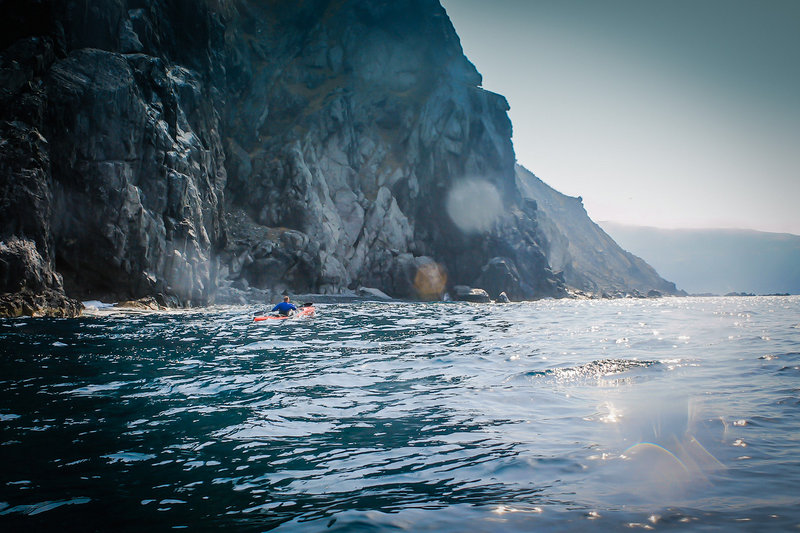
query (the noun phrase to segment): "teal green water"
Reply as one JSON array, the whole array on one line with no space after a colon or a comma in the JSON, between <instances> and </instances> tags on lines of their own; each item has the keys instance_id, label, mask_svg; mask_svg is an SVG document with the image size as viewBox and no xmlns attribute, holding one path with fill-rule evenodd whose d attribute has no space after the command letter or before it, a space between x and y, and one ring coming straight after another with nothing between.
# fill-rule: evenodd
<instances>
[{"instance_id":1,"label":"teal green water","mask_svg":"<svg viewBox=\"0 0 800 533\"><path fill-rule=\"evenodd\" d=\"M633 528L754 531L794 529L800 525L800 297L759 297L592 301L547 301L504 305L369 303L319 305L317 318L251 323L256 307L218 308L160 314L0 321L0 530L57 530L228 529L246 531L603 531Z\"/></svg>"}]
</instances>

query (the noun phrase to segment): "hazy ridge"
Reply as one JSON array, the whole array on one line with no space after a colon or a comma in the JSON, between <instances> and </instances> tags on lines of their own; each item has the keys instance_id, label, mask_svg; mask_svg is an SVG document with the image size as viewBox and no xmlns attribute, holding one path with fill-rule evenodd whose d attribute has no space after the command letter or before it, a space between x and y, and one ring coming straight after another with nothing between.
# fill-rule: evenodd
<instances>
[{"instance_id":1,"label":"hazy ridge","mask_svg":"<svg viewBox=\"0 0 800 533\"><path fill-rule=\"evenodd\" d=\"M675 281L679 288L695 294L707 293L720 294L739 292L762 294L787 293L800 294L800 236L783 233L773 233L742 229L666 229L625 225L609 222L599 223L620 245L643 258L665 276Z\"/></svg>"}]
</instances>

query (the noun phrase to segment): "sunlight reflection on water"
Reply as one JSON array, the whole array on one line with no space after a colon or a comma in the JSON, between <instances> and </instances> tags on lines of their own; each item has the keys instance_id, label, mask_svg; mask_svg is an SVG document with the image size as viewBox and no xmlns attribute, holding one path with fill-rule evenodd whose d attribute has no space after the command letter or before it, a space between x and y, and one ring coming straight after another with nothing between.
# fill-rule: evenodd
<instances>
[{"instance_id":1,"label":"sunlight reflection on water","mask_svg":"<svg viewBox=\"0 0 800 533\"><path fill-rule=\"evenodd\" d=\"M371 303L319 306L317 318L254 325L251 308L226 308L137 316L100 316L74 320L33 319L0 321L0 448L4 454L0 500L0 526L53 528L64 523L79 523L89 528L171 526L297 530L354 530L473 531L581 530L591 523L605 529L690 524L694 527L737 529L743 516L770 530L800 524L795 490L800 478L797 441L800 334L796 326L800 297L533 302L507 305Z\"/></svg>"}]
</instances>

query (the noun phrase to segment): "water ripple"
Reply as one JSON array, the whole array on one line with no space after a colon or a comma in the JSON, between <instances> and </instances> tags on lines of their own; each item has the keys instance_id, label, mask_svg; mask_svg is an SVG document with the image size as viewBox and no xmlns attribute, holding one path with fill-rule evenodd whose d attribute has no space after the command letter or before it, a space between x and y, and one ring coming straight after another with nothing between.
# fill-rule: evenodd
<instances>
[{"instance_id":1,"label":"water ripple","mask_svg":"<svg viewBox=\"0 0 800 533\"><path fill-rule=\"evenodd\" d=\"M0 321L0 448L4 455L0 491L0 527L50 529L76 523L75 529L128 529L182 527L208 529L501 531L686 527L713 529L783 528L800 522L794 494L800 475L797 463L800 390L797 386L800 298L668 298L657 300L553 301L505 305L373 303L319 306L317 318L253 324L254 308L230 307L147 315L101 315L75 320L30 319Z\"/></svg>"}]
</instances>

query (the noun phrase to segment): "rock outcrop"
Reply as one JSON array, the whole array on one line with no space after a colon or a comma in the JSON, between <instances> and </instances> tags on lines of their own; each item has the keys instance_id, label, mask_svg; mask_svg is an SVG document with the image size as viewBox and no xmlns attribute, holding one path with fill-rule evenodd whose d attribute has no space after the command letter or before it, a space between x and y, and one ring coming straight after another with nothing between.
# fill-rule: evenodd
<instances>
[{"instance_id":1,"label":"rock outcrop","mask_svg":"<svg viewBox=\"0 0 800 533\"><path fill-rule=\"evenodd\" d=\"M536 203L540 230L547 244L545 254L551 268L562 273L564 282L570 287L596 295L621 296L628 294L636 296L686 295L672 283L661 278L655 270L642 259L624 250L596 224L588 217L580 198L566 196L551 188L522 166L517 166L517 177L520 188L526 198Z\"/></svg>"}]
</instances>

